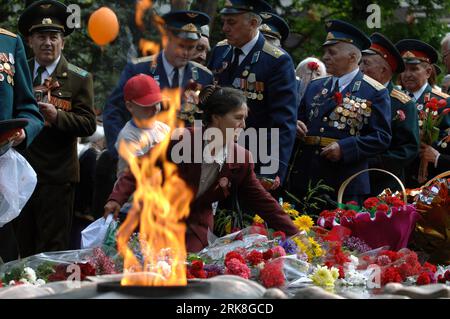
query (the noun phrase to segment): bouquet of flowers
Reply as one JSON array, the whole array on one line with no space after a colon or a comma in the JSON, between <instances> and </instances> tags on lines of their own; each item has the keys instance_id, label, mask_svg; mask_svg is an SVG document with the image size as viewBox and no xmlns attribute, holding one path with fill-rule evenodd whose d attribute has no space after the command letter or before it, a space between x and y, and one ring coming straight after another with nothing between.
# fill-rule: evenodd
<instances>
[{"instance_id":1,"label":"bouquet of flowers","mask_svg":"<svg viewBox=\"0 0 450 319\"><path fill-rule=\"evenodd\" d=\"M365 200L363 207L359 207L355 202L350 202L332 211L326 210L319 215L318 221L318 225L326 228L332 228L338 226L348 230L346 236L350 236L356 237L362 240L372 248L376 248L388 245L391 249L396 250L406 247L411 234L414 229L416 222L420 217L413 205L407 205L398 197L388 192L385 192L377 197L372 197Z\"/></svg>"},{"instance_id":2,"label":"bouquet of flowers","mask_svg":"<svg viewBox=\"0 0 450 319\"><path fill-rule=\"evenodd\" d=\"M445 116L450 112L450 108L446 108L447 104L446 100L444 99L439 100L433 97L425 103L425 107L419 111L419 123L421 139L421 142L428 145L432 145L438 141L440 137L440 131L439 126ZM418 182L423 183L427 180L428 174L428 162L421 160L419 168L418 177Z\"/></svg>"}]
</instances>

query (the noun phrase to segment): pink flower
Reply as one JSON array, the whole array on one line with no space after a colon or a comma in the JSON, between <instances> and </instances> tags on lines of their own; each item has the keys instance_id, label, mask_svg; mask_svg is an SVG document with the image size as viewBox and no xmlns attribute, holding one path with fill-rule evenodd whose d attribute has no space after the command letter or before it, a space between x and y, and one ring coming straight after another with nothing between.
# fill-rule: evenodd
<instances>
[{"instance_id":1,"label":"pink flower","mask_svg":"<svg viewBox=\"0 0 450 319\"><path fill-rule=\"evenodd\" d=\"M248 262L253 266L257 265L262 262L263 262L263 255L261 252L254 250L253 250L246 256L247 262Z\"/></svg>"},{"instance_id":2,"label":"pink flower","mask_svg":"<svg viewBox=\"0 0 450 319\"><path fill-rule=\"evenodd\" d=\"M235 275L248 279L250 278L251 271L250 270L246 264L235 258L231 258L226 265L226 269L225 274Z\"/></svg>"},{"instance_id":3,"label":"pink flower","mask_svg":"<svg viewBox=\"0 0 450 319\"><path fill-rule=\"evenodd\" d=\"M283 247L279 246L274 246L276 247L272 248L273 254L273 258L281 257L286 255L286 253Z\"/></svg>"}]
</instances>

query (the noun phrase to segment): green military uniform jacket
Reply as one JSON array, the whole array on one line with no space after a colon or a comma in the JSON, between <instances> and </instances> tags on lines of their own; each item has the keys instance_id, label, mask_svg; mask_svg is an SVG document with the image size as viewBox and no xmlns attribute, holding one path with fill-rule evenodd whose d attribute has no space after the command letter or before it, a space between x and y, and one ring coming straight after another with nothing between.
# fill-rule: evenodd
<instances>
[{"instance_id":1,"label":"green military uniform jacket","mask_svg":"<svg viewBox=\"0 0 450 319\"><path fill-rule=\"evenodd\" d=\"M79 181L79 165L77 151L77 137L91 136L96 130L96 119L93 109L94 96L93 91L93 79L90 73L67 62L68 61L62 56L54 72L50 76L59 83L59 87L52 90L50 103L56 105L58 112L56 122L52 124L46 124L42 131L24 154L26 158L36 171L39 183L60 184ZM34 70L34 59L29 61L30 70Z\"/></svg>"},{"instance_id":2,"label":"green military uniform jacket","mask_svg":"<svg viewBox=\"0 0 450 319\"><path fill-rule=\"evenodd\" d=\"M415 103L404 93L394 88L393 84L390 82L387 88L389 92L391 100L391 118L392 140L388 150L371 159L369 163L371 168L378 168L386 170L394 174L404 182L405 180L405 167L413 161L418 155L420 143L418 120ZM370 176L371 192L374 195L378 195L386 188L393 190L400 190L400 186L396 180L389 175L378 172L371 172Z\"/></svg>"},{"instance_id":3,"label":"green military uniform jacket","mask_svg":"<svg viewBox=\"0 0 450 319\"><path fill-rule=\"evenodd\" d=\"M16 118L25 118L29 120L28 124L25 128L26 136L26 140L17 147L22 149L29 145L40 131L44 123L43 118L39 111L32 89L32 83L27 63L23 44L21 39L15 34L0 28L0 120L6 120Z\"/></svg>"},{"instance_id":4,"label":"green military uniform jacket","mask_svg":"<svg viewBox=\"0 0 450 319\"><path fill-rule=\"evenodd\" d=\"M433 88L428 84L426 88L420 97L415 103L416 109L418 113L425 108L426 101L427 101L434 97L439 100L445 99L447 102L447 107L450 107L450 96L438 90ZM415 160L406 168L406 186L409 188L416 188L422 185L418 184L417 178L419 167L420 160L418 155ZM440 134L441 138L445 135L447 135L450 127L450 116L447 114L442 121L439 127L441 132ZM429 163L428 168L428 178L431 179L431 178L443 171L438 167L437 170L432 163ZM445 143L437 145L432 146L441 153L448 154L450 153L450 144L448 147Z\"/></svg>"}]
</instances>

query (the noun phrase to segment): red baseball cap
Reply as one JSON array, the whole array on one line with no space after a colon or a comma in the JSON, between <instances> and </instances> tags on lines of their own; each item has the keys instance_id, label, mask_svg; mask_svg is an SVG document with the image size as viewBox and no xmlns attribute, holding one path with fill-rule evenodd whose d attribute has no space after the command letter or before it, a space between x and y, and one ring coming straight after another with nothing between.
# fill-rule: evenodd
<instances>
[{"instance_id":1,"label":"red baseball cap","mask_svg":"<svg viewBox=\"0 0 450 319\"><path fill-rule=\"evenodd\" d=\"M151 76L143 74L139 74L130 78L126 83L124 87L124 101L130 101L140 106L148 107L153 105L162 101L162 97L160 88L158 84Z\"/></svg>"}]
</instances>

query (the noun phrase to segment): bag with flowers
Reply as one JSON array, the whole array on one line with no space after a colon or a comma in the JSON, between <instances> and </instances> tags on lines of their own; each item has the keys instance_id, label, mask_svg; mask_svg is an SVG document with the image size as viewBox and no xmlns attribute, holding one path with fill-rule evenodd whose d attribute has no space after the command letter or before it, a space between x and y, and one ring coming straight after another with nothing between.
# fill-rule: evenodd
<instances>
[{"instance_id":1,"label":"bag with flowers","mask_svg":"<svg viewBox=\"0 0 450 319\"><path fill-rule=\"evenodd\" d=\"M388 246L393 250L398 250L407 246L408 242L413 231L416 223L420 216L413 205L408 205L406 195L402 200L396 195L387 190L378 196L369 198L365 201L363 207L359 207L356 203L352 202L342 205L342 198L346 187L354 177L366 171L375 170L386 173L394 177L400 184L404 195L406 193L403 185L397 177L391 173L380 169L372 169L364 170L349 177L341 186L338 193L338 199L339 207L333 211L323 211L319 216L318 225L327 228L332 228L338 225L350 230L349 235L359 238L373 248L377 248L383 246Z\"/></svg>"},{"instance_id":2,"label":"bag with flowers","mask_svg":"<svg viewBox=\"0 0 450 319\"><path fill-rule=\"evenodd\" d=\"M431 261L437 263L450 265L450 180L446 178L450 175L450 170L439 175L432 179L420 189L411 191L410 194L412 196L418 212L422 218L418 221L413 238L413 242L417 249L423 251L429 255Z\"/></svg>"}]
</instances>

